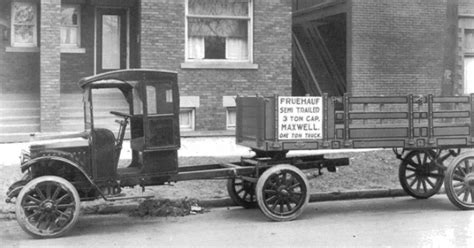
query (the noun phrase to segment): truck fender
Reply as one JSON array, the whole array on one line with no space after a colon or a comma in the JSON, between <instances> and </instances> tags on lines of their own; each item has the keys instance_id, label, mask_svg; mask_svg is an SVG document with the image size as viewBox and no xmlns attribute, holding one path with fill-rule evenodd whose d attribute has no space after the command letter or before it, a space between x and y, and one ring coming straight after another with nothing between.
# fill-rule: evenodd
<instances>
[{"instance_id":1,"label":"truck fender","mask_svg":"<svg viewBox=\"0 0 474 248\"><path fill-rule=\"evenodd\" d=\"M92 180L87 174L79 165L78 163L70 160L63 157L52 155L45 155L47 156L43 156L32 159L25 163L21 165L21 171L24 172L29 169L33 166L42 166L39 164L43 161L56 161L61 162L67 165L67 166L71 166L78 170L89 182L92 185L96 187L95 183Z\"/></svg>"}]
</instances>

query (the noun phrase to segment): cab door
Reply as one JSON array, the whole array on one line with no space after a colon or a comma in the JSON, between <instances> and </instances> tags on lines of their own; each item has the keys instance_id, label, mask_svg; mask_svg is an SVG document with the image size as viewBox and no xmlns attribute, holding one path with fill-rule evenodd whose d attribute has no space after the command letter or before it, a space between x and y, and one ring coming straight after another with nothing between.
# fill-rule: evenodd
<instances>
[{"instance_id":1,"label":"cab door","mask_svg":"<svg viewBox=\"0 0 474 248\"><path fill-rule=\"evenodd\" d=\"M146 103L144 107L144 116L145 146L147 150L175 150L179 149L180 145L179 120L179 96L176 82L169 80L156 80L144 82Z\"/></svg>"}]
</instances>

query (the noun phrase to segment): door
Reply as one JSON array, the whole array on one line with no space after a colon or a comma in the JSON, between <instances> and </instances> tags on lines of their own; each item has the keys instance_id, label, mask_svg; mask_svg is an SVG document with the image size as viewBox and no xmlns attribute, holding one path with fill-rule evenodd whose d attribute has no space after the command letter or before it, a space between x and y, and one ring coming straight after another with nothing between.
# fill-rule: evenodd
<instances>
[{"instance_id":1,"label":"door","mask_svg":"<svg viewBox=\"0 0 474 248\"><path fill-rule=\"evenodd\" d=\"M127 17L127 9L97 9L96 48L96 73L101 73L103 72L127 68L127 64L128 60L127 51L128 46L127 41L127 32L128 28Z\"/></svg>"},{"instance_id":2,"label":"door","mask_svg":"<svg viewBox=\"0 0 474 248\"><path fill-rule=\"evenodd\" d=\"M147 81L145 87L145 93L146 101L144 114L145 142L147 149L158 150L173 150L178 149L180 145L179 130L179 98L176 83L169 81Z\"/></svg>"}]
</instances>

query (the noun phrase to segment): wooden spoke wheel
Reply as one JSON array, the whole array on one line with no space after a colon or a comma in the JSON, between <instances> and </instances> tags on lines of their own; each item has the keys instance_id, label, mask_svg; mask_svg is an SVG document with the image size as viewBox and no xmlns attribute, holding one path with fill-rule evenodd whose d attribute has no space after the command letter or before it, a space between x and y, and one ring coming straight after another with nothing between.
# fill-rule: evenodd
<instances>
[{"instance_id":1,"label":"wooden spoke wheel","mask_svg":"<svg viewBox=\"0 0 474 248\"><path fill-rule=\"evenodd\" d=\"M59 237L67 233L77 222L80 210L80 198L75 188L71 183L64 179L56 176L43 176L32 180L23 187L18 196L16 203L16 219L24 231L36 238L54 238Z\"/></svg>"},{"instance_id":2,"label":"wooden spoke wheel","mask_svg":"<svg viewBox=\"0 0 474 248\"><path fill-rule=\"evenodd\" d=\"M260 177L257 183L256 188L257 202L262 212L269 218L276 221L288 221L297 218L304 210L309 200L309 190L307 178L299 169L291 165L277 165L266 170Z\"/></svg>"},{"instance_id":3,"label":"wooden spoke wheel","mask_svg":"<svg viewBox=\"0 0 474 248\"><path fill-rule=\"evenodd\" d=\"M231 198L236 204L245 208L253 208L257 207L257 199L255 195L255 183L244 180L237 178L231 178L233 179L228 179L227 183L227 187L228 193Z\"/></svg>"},{"instance_id":4,"label":"wooden spoke wheel","mask_svg":"<svg viewBox=\"0 0 474 248\"><path fill-rule=\"evenodd\" d=\"M403 158L399 168L399 180L402 187L407 194L419 199L426 199L438 193L443 183L444 171L441 167L436 164L436 158L435 160L436 152L429 150L425 151L411 151Z\"/></svg>"},{"instance_id":5,"label":"wooden spoke wheel","mask_svg":"<svg viewBox=\"0 0 474 248\"><path fill-rule=\"evenodd\" d=\"M449 199L454 205L463 210L474 210L474 152L467 152L462 154L452 161L447 170L445 180L445 187L446 193Z\"/></svg>"}]
</instances>

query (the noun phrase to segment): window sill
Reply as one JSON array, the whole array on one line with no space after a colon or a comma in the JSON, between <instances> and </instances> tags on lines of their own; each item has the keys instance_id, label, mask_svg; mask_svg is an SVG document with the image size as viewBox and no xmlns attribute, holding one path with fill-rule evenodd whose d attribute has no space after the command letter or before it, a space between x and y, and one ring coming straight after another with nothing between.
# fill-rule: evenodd
<instances>
[{"instance_id":1,"label":"window sill","mask_svg":"<svg viewBox=\"0 0 474 248\"><path fill-rule=\"evenodd\" d=\"M86 53L86 52L85 48L73 48L65 47L61 47L61 50L60 48L61 53L73 53L77 54L82 53Z\"/></svg>"},{"instance_id":2,"label":"window sill","mask_svg":"<svg viewBox=\"0 0 474 248\"><path fill-rule=\"evenodd\" d=\"M35 53L40 51L39 48L40 47L6 47L5 50L7 52L28 52Z\"/></svg>"},{"instance_id":3,"label":"window sill","mask_svg":"<svg viewBox=\"0 0 474 248\"><path fill-rule=\"evenodd\" d=\"M181 68L184 69L251 69L255 70L258 69L258 64L255 64L247 62L231 62L227 61L217 62L206 62L202 61L200 62L189 62L181 63Z\"/></svg>"}]
</instances>

